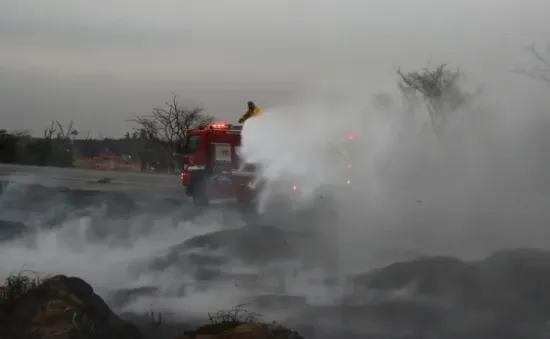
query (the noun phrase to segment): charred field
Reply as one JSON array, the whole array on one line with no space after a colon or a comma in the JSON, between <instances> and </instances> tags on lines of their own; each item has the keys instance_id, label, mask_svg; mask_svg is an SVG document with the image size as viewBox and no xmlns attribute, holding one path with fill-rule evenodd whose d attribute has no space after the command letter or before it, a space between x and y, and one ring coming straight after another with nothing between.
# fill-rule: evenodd
<instances>
[{"instance_id":1,"label":"charred field","mask_svg":"<svg viewBox=\"0 0 550 339\"><path fill-rule=\"evenodd\" d=\"M298 331L307 338L484 338L489 335L510 338L542 338L548 335L546 314L550 311L550 297L546 290L550 280L550 253L534 248L499 249L475 259L433 254L401 246L395 234L385 236L385 242L394 239L394 248L367 246L355 251L352 268L345 253L335 245L334 236L322 229L300 227L300 223L311 222L300 215L286 217L287 225L280 225L282 218L269 220L251 219L232 206L219 206L199 210L173 198L163 200L106 192L19 185L3 187L1 207L1 274L3 278L23 271L42 276L60 274L80 277L90 284L112 310L124 319L134 322L146 338L151 333L173 339L177 333L208 321L208 314L240 307L257 317L280 322ZM406 237L408 232L402 231L398 237Z\"/></svg>"}]
</instances>

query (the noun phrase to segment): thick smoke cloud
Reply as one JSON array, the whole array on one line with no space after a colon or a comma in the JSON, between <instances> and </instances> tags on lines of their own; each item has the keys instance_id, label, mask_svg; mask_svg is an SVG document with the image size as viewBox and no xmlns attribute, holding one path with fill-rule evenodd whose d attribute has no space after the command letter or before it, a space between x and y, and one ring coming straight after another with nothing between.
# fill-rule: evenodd
<instances>
[{"instance_id":1,"label":"thick smoke cloud","mask_svg":"<svg viewBox=\"0 0 550 339\"><path fill-rule=\"evenodd\" d=\"M371 251L404 252L418 255L445 254L473 257L482 256L496 249L509 246L546 246L541 237L546 236L544 198L547 194L543 183L547 181L547 161L542 150L547 141L543 131L548 122L537 110L545 99L533 97L520 92L505 92L488 84L486 92L473 100L467 109L457 112L449 122L444 136L437 139L429 124L426 112L417 112L416 116L397 105L371 105L364 100L352 108L348 103L334 102L329 105L313 105L267 110L264 115L250 120L244 128L242 153L247 160L260 163L264 169L263 176L270 182L302 179L307 192L318 191L303 198L319 200L319 196L332 197L329 208L317 209L316 213L332 217L326 228L338 233L343 265L355 267L357 262L372 256ZM347 174L328 170L339 160L330 144L343 140L350 130L357 136L353 146L354 178L351 190L343 185L335 185ZM320 193L323 187L329 187L330 194Z\"/></svg>"}]
</instances>

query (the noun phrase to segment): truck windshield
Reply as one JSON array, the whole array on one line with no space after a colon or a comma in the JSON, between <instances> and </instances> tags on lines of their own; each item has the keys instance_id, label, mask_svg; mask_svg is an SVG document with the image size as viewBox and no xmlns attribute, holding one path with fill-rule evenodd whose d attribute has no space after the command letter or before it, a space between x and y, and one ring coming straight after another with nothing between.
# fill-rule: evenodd
<instances>
[{"instance_id":1,"label":"truck windshield","mask_svg":"<svg viewBox=\"0 0 550 339\"><path fill-rule=\"evenodd\" d=\"M197 151L199 149L200 141L200 135L193 135L189 136L186 144L184 149L185 153L189 153Z\"/></svg>"}]
</instances>

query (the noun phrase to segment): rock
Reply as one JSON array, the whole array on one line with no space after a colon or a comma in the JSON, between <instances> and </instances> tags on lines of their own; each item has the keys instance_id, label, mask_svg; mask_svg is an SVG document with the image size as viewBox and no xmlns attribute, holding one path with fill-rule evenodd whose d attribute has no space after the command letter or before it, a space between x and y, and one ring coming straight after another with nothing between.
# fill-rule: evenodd
<instances>
[{"instance_id":1,"label":"rock","mask_svg":"<svg viewBox=\"0 0 550 339\"><path fill-rule=\"evenodd\" d=\"M494 309L504 312L518 319L525 319L538 316L545 317L550 313L550 276L550 252L527 249L516 249L512 250L500 251L476 264L478 285L478 300Z\"/></svg>"},{"instance_id":2,"label":"rock","mask_svg":"<svg viewBox=\"0 0 550 339\"><path fill-rule=\"evenodd\" d=\"M436 293L441 287L455 282L466 270L467 264L455 258L445 257L435 257L431 258L424 258L406 262L398 262L365 275L354 278L354 284L367 284L370 288L379 289L392 289L405 287L406 285L414 283L420 292L427 293Z\"/></svg>"},{"instance_id":3,"label":"rock","mask_svg":"<svg viewBox=\"0 0 550 339\"><path fill-rule=\"evenodd\" d=\"M368 296L366 305L356 306L362 308L361 315L364 322L370 321L379 325L384 324L384 331L409 330L422 336L429 332L440 337L468 337L472 338L501 337L503 333L509 335L513 333L513 338L547 338L550 334L550 328L547 323L550 310L550 252L527 249L517 249L497 252L486 259L474 262L465 262L454 258L436 257L395 263L377 270L353 278L354 292L345 300L362 300L362 296Z\"/></svg>"},{"instance_id":4,"label":"rock","mask_svg":"<svg viewBox=\"0 0 550 339\"><path fill-rule=\"evenodd\" d=\"M212 324L204 326L194 331L185 333L176 339L304 339L298 333L277 324L246 323L246 324L233 323L229 323Z\"/></svg>"},{"instance_id":5,"label":"rock","mask_svg":"<svg viewBox=\"0 0 550 339\"><path fill-rule=\"evenodd\" d=\"M288 235L283 231L271 226L253 225L248 225L241 228L232 230L224 230L194 237L186 241L182 244L173 248L173 252L176 253L183 251L198 249L223 250L232 258L237 258L245 262L250 263L262 264L274 260L288 259L295 256L295 252L288 240Z\"/></svg>"},{"instance_id":6,"label":"rock","mask_svg":"<svg viewBox=\"0 0 550 339\"><path fill-rule=\"evenodd\" d=\"M47 338L70 339L82 338L91 339L137 339L141 338L140 333L134 325L122 320L112 312L105 302L94 292L91 286L79 278L59 275L43 281L37 286L30 289L20 297L11 303L2 303L3 314L0 318L0 337L4 338L21 339Z\"/></svg>"}]
</instances>

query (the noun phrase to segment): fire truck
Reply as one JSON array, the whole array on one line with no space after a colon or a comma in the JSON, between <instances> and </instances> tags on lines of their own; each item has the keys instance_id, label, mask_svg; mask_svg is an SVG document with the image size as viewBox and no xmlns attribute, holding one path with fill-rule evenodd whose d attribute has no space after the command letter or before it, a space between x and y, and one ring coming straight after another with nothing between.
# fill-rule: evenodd
<instances>
[{"instance_id":1,"label":"fire truck","mask_svg":"<svg viewBox=\"0 0 550 339\"><path fill-rule=\"evenodd\" d=\"M192 198L194 203L202 205L207 203L211 200L232 198L242 203L250 203L255 200L257 192L263 188L262 182L257 177L257 164L243 164L239 155L239 148L241 144L241 137L242 125L234 125L221 122L214 122L189 131L185 143L178 148L178 152L183 156L183 164L180 174L181 181L186 190L186 194ZM298 186L294 183L289 182L284 185L289 193L298 192ZM349 162L350 155L339 144L337 149L345 161ZM348 179L344 179L346 185L352 182ZM346 167L351 170L351 163L347 163ZM353 135L348 135L348 141L353 139Z\"/></svg>"},{"instance_id":2,"label":"fire truck","mask_svg":"<svg viewBox=\"0 0 550 339\"><path fill-rule=\"evenodd\" d=\"M183 157L183 166L180 172L180 178L183 185L186 189L186 194L191 197L196 204L204 204L213 199L235 198L241 202L253 202L255 189L250 186L255 177L255 169L253 165L243 166L238 153L241 141L242 125L233 125L220 122L214 122L189 131L186 142L179 148L179 152Z\"/></svg>"}]
</instances>

